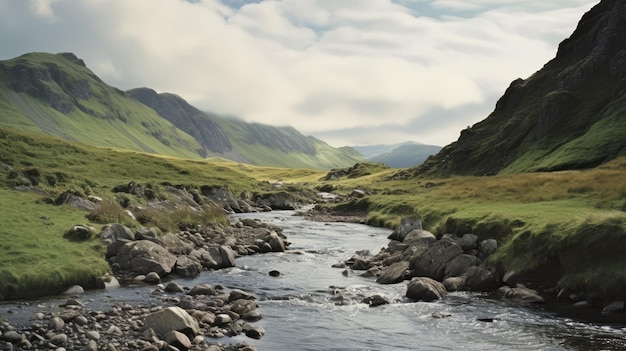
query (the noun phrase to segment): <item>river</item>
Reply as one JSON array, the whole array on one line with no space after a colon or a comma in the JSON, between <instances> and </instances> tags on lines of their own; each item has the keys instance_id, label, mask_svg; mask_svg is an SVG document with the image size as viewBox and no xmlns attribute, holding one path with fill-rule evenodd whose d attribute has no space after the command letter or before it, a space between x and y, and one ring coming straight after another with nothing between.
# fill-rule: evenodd
<instances>
[{"instance_id":1,"label":"river","mask_svg":"<svg viewBox=\"0 0 626 351\"><path fill-rule=\"evenodd\" d=\"M258 297L259 311L265 316L258 322L267 332L261 340L252 340L242 335L218 340L227 343L251 342L260 350L534 350L621 350L626 348L626 326L609 326L578 322L541 309L539 306L525 306L489 295L463 292L453 293L438 302L413 302L405 300L406 282L393 285L379 285L371 278L360 277L357 273L330 267L335 263L346 260L359 250L367 250L374 253L386 245L390 230L357 224L312 222L289 211L277 211L266 213L242 214L237 217L257 218L284 228L283 232L292 244L287 252L245 256L237 259L237 267L214 271L206 271L194 279L176 279L179 284L189 286L201 283L219 284L229 288L238 288L255 293ZM138 285L104 292L87 292L82 298L90 303L90 307L120 301L145 303L145 296L153 287ZM0 304L0 316L19 321L20 316L31 316L35 309L53 308L60 301L46 300L19 305ZM364 298L376 294L382 295L391 300L390 304L371 308L360 301ZM448 318L438 319L431 316L435 311L450 314ZM267 274L273 270L280 272L280 276L274 277ZM494 322L478 321L487 317Z\"/></svg>"}]
</instances>

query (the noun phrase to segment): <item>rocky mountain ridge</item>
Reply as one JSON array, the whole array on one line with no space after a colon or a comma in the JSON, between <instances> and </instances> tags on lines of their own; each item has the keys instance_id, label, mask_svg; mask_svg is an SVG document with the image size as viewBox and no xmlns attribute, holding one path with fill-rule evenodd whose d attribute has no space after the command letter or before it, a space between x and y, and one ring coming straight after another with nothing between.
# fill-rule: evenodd
<instances>
[{"instance_id":1,"label":"rocky mountain ridge","mask_svg":"<svg viewBox=\"0 0 626 351\"><path fill-rule=\"evenodd\" d=\"M529 78L514 80L496 104L494 111L484 120L461 132L457 141L445 147L436 155L430 158L421 166L400 174L400 178L418 175L486 175L541 171L591 168L626 153L626 142L623 137L626 133L626 122L623 117L626 113L626 2L614 0L604 0L584 15L573 34L559 45L557 56Z\"/></svg>"}]
</instances>

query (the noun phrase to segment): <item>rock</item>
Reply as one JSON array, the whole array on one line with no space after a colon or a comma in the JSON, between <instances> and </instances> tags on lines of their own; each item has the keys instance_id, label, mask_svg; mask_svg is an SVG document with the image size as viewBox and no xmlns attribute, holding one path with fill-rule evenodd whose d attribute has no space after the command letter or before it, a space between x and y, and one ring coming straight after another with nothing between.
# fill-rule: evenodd
<instances>
[{"instance_id":1,"label":"rock","mask_svg":"<svg viewBox=\"0 0 626 351\"><path fill-rule=\"evenodd\" d=\"M484 259L491 255L492 254L497 250L498 244L497 246L497 241L493 239L488 239L481 242L479 248L479 258Z\"/></svg>"},{"instance_id":2,"label":"rock","mask_svg":"<svg viewBox=\"0 0 626 351\"><path fill-rule=\"evenodd\" d=\"M191 252L190 256L198 259L201 264L205 267L209 269L218 269L235 266L235 253L229 246L222 246L216 247L209 247L208 250L202 249L195 250Z\"/></svg>"},{"instance_id":3,"label":"rock","mask_svg":"<svg viewBox=\"0 0 626 351\"><path fill-rule=\"evenodd\" d=\"M507 287L502 287L498 289L498 293L502 294L506 298L518 300L525 302L532 303L544 303L545 299L535 290L520 286L520 287L511 288Z\"/></svg>"},{"instance_id":4,"label":"rock","mask_svg":"<svg viewBox=\"0 0 626 351\"><path fill-rule=\"evenodd\" d=\"M357 198L363 198L367 195L365 191L359 189L355 189L351 192L350 197Z\"/></svg>"},{"instance_id":5,"label":"rock","mask_svg":"<svg viewBox=\"0 0 626 351\"><path fill-rule=\"evenodd\" d=\"M473 291L490 291L498 287L498 283L493 275L490 271L478 266L473 266L468 269L465 274L466 279L465 286L468 290Z\"/></svg>"},{"instance_id":6,"label":"rock","mask_svg":"<svg viewBox=\"0 0 626 351\"><path fill-rule=\"evenodd\" d=\"M96 234L96 230L93 226L79 225L75 225L63 236L71 241L85 241L91 239Z\"/></svg>"},{"instance_id":7,"label":"rock","mask_svg":"<svg viewBox=\"0 0 626 351\"><path fill-rule=\"evenodd\" d=\"M375 307L387 304L389 304L389 300L386 298L380 295L372 295L362 300L362 302L369 305L369 307Z\"/></svg>"},{"instance_id":8,"label":"rock","mask_svg":"<svg viewBox=\"0 0 626 351\"><path fill-rule=\"evenodd\" d=\"M450 292L458 291L463 289L465 284L465 277L449 277L449 278L444 279L443 284L447 291Z\"/></svg>"},{"instance_id":9,"label":"rock","mask_svg":"<svg viewBox=\"0 0 626 351\"><path fill-rule=\"evenodd\" d=\"M406 293L406 297L416 300L420 300L428 302L436 300L441 298L446 295L446 290L444 286L440 283L431 278L425 277L416 277L411 280L408 285Z\"/></svg>"},{"instance_id":10,"label":"rock","mask_svg":"<svg viewBox=\"0 0 626 351\"><path fill-rule=\"evenodd\" d=\"M478 259L475 255L461 254L450 261L446 265L444 274L445 278L452 277L458 277L464 275L467 270L472 266L474 266L478 263Z\"/></svg>"},{"instance_id":11,"label":"rock","mask_svg":"<svg viewBox=\"0 0 626 351\"><path fill-rule=\"evenodd\" d=\"M159 275L155 272L148 272L150 273L146 274L142 281L148 284L159 284L161 283L161 279Z\"/></svg>"},{"instance_id":12,"label":"rock","mask_svg":"<svg viewBox=\"0 0 626 351\"><path fill-rule=\"evenodd\" d=\"M403 242L406 235L411 231L415 229L421 230L422 228L421 218L417 216L413 216L407 217L401 219L400 225L389 235L388 239Z\"/></svg>"},{"instance_id":13,"label":"rock","mask_svg":"<svg viewBox=\"0 0 626 351\"><path fill-rule=\"evenodd\" d=\"M265 242L269 244L272 250L270 251L275 252L284 252L286 249L285 244L282 238L275 232L271 232L265 239Z\"/></svg>"},{"instance_id":14,"label":"rock","mask_svg":"<svg viewBox=\"0 0 626 351\"><path fill-rule=\"evenodd\" d=\"M100 335L98 331L92 330L90 330L86 332L85 335L88 339L97 341L100 340Z\"/></svg>"},{"instance_id":15,"label":"rock","mask_svg":"<svg viewBox=\"0 0 626 351\"><path fill-rule=\"evenodd\" d=\"M464 234L457 242L461 247L465 253L478 249L478 236L473 234Z\"/></svg>"},{"instance_id":16,"label":"rock","mask_svg":"<svg viewBox=\"0 0 626 351\"><path fill-rule=\"evenodd\" d=\"M215 322L214 320L214 325L218 325L217 326L228 324L233 322L233 320L231 316L227 314L223 313L216 315Z\"/></svg>"},{"instance_id":17,"label":"rock","mask_svg":"<svg viewBox=\"0 0 626 351\"><path fill-rule=\"evenodd\" d=\"M209 325L212 325L214 322L216 317L213 313L206 311L202 311L196 310L192 312L192 316L199 322Z\"/></svg>"},{"instance_id":18,"label":"rock","mask_svg":"<svg viewBox=\"0 0 626 351\"><path fill-rule=\"evenodd\" d=\"M438 312L434 312L430 315L434 318L439 319L447 318L451 316L451 314L447 312L446 312L436 311Z\"/></svg>"},{"instance_id":19,"label":"rock","mask_svg":"<svg viewBox=\"0 0 626 351\"><path fill-rule=\"evenodd\" d=\"M271 270L268 274L270 275L268 276L276 277L280 276L280 272L276 270Z\"/></svg>"},{"instance_id":20,"label":"rock","mask_svg":"<svg viewBox=\"0 0 626 351\"><path fill-rule=\"evenodd\" d=\"M79 315L73 321L73 323L79 326L84 326L88 324L88 320L85 316Z\"/></svg>"},{"instance_id":21,"label":"rock","mask_svg":"<svg viewBox=\"0 0 626 351\"><path fill-rule=\"evenodd\" d=\"M94 340L89 340L87 344L81 351L98 351L98 345L96 341Z\"/></svg>"},{"instance_id":22,"label":"rock","mask_svg":"<svg viewBox=\"0 0 626 351\"><path fill-rule=\"evenodd\" d=\"M176 331L171 331L166 334L164 338L167 343L172 346L180 350L189 350L192 346L191 342L188 337L184 334L180 332Z\"/></svg>"},{"instance_id":23,"label":"rock","mask_svg":"<svg viewBox=\"0 0 626 351\"><path fill-rule=\"evenodd\" d=\"M402 243L408 246L419 246L429 248L433 243L437 241L436 236L430 232L425 230L419 229L415 229L407 233Z\"/></svg>"},{"instance_id":24,"label":"rock","mask_svg":"<svg viewBox=\"0 0 626 351\"><path fill-rule=\"evenodd\" d=\"M74 285L63 292L62 295L79 295L84 293L84 290L82 286L78 285Z\"/></svg>"},{"instance_id":25,"label":"rock","mask_svg":"<svg viewBox=\"0 0 626 351\"><path fill-rule=\"evenodd\" d=\"M66 302L58 306L63 307L76 306L82 308L86 306L80 301L76 299L72 298L68 299L67 298Z\"/></svg>"},{"instance_id":26,"label":"rock","mask_svg":"<svg viewBox=\"0 0 626 351\"><path fill-rule=\"evenodd\" d=\"M117 278L108 274L105 275L100 277L96 277L96 287L99 289L110 289L119 288L120 284Z\"/></svg>"},{"instance_id":27,"label":"rock","mask_svg":"<svg viewBox=\"0 0 626 351\"><path fill-rule=\"evenodd\" d=\"M164 336L171 331L178 331L190 336L196 336L199 332L199 326L197 320L190 316L186 311L179 307L168 307L150 314L145 319L144 324L144 328L151 328L159 335Z\"/></svg>"},{"instance_id":28,"label":"rock","mask_svg":"<svg viewBox=\"0 0 626 351\"><path fill-rule=\"evenodd\" d=\"M201 295L211 296L215 295L215 290L211 285L207 284L201 284L194 286L188 293L188 295L192 296L196 296Z\"/></svg>"},{"instance_id":29,"label":"rock","mask_svg":"<svg viewBox=\"0 0 626 351\"><path fill-rule=\"evenodd\" d=\"M5 332L1 334L0 339L1 340L12 343L17 343L21 341L23 336L16 331L12 330Z\"/></svg>"},{"instance_id":30,"label":"rock","mask_svg":"<svg viewBox=\"0 0 626 351\"><path fill-rule=\"evenodd\" d=\"M397 252L402 252L407 249L409 245L403 243L395 240L391 240L388 245L387 248L390 254L399 253Z\"/></svg>"},{"instance_id":31,"label":"rock","mask_svg":"<svg viewBox=\"0 0 626 351\"><path fill-rule=\"evenodd\" d=\"M171 272L176 262L176 257L170 253L163 247L153 242L146 240L141 240L124 244L119 250L117 257L117 261L122 269L128 270L138 274L147 274L151 272L155 272L160 276L165 276Z\"/></svg>"},{"instance_id":32,"label":"rock","mask_svg":"<svg viewBox=\"0 0 626 351\"><path fill-rule=\"evenodd\" d=\"M625 302L622 300L617 300L619 301L614 301L605 306L602 310L602 314L623 313L625 310Z\"/></svg>"},{"instance_id":33,"label":"rock","mask_svg":"<svg viewBox=\"0 0 626 351\"><path fill-rule=\"evenodd\" d=\"M256 326L254 327L249 328L251 329L246 330L245 335L253 339L259 339L265 334L265 330L261 327L260 326Z\"/></svg>"},{"instance_id":34,"label":"rock","mask_svg":"<svg viewBox=\"0 0 626 351\"><path fill-rule=\"evenodd\" d=\"M443 237L442 239L436 242L426 251L420 255L413 256L410 262L411 276L416 277L428 277L440 281L444 279L446 265L453 259L463 253L463 250L455 241L448 237Z\"/></svg>"},{"instance_id":35,"label":"rock","mask_svg":"<svg viewBox=\"0 0 626 351\"><path fill-rule=\"evenodd\" d=\"M131 230L123 225L115 223L103 229L100 235L101 238L107 246L107 251L106 256L109 257L117 255L118 250L125 244L135 240L135 236Z\"/></svg>"},{"instance_id":36,"label":"rock","mask_svg":"<svg viewBox=\"0 0 626 351\"><path fill-rule=\"evenodd\" d=\"M230 292L229 296L228 301L232 302L235 301L242 299L250 300L254 300L255 296L252 294L239 289L234 289Z\"/></svg>"},{"instance_id":37,"label":"rock","mask_svg":"<svg viewBox=\"0 0 626 351\"><path fill-rule=\"evenodd\" d=\"M177 257L176 263L174 269L177 274L182 277L194 277L200 274L204 268L200 261L190 256L182 255Z\"/></svg>"},{"instance_id":38,"label":"rock","mask_svg":"<svg viewBox=\"0 0 626 351\"><path fill-rule=\"evenodd\" d=\"M230 310L240 315L246 314L248 313L256 310L257 306L256 302L255 302L251 300L244 299L240 299L233 302L230 308Z\"/></svg>"},{"instance_id":39,"label":"rock","mask_svg":"<svg viewBox=\"0 0 626 351\"><path fill-rule=\"evenodd\" d=\"M176 293L180 293L184 292L184 289L178 284L174 282L171 282L166 285L164 290L167 292Z\"/></svg>"},{"instance_id":40,"label":"rock","mask_svg":"<svg viewBox=\"0 0 626 351\"><path fill-rule=\"evenodd\" d=\"M355 257L351 266L350 265L351 269L356 270L367 270L372 267L372 266L371 262L367 259L362 257Z\"/></svg>"},{"instance_id":41,"label":"rock","mask_svg":"<svg viewBox=\"0 0 626 351\"><path fill-rule=\"evenodd\" d=\"M62 329L65 325L65 323L62 318L58 317L59 316L55 316L51 318L50 319L48 323L48 328L49 330L58 331Z\"/></svg>"},{"instance_id":42,"label":"rock","mask_svg":"<svg viewBox=\"0 0 626 351\"><path fill-rule=\"evenodd\" d=\"M51 343L58 346L59 345L64 345L66 344L68 340L68 336L66 334L60 333L62 334L57 334L50 338L50 343Z\"/></svg>"},{"instance_id":43,"label":"rock","mask_svg":"<svg viewBox=\"0 0 626 351\"><path fill-rule=\"evenodd\" d=\"M263 318L262 314L260 313L256 310L252 311L251 311L242 315L241 316L242 319L246 321L253 322L260 320Z\"/></svg>"},{"instance_id":44,"label":"rock","mask_svg":"<svg viewBox=\"0 0 626 351\"><path fill-rule=\"evenodd\" d=\"M392 264L384 269L382 273L376 280L377 283L382 284L393 284L397 283L402 282L407 274L409 267L409 262L405 261L401 261Z\"/></svg>"},{"instance_id":45,"label":"rock","mask_svg":"<svg viewBox=\"0 0 626 351\"><path fill-rule=\"evenodd\" d=\"M183 241L179 235L172 233L168 233L160 237L161 242L163 247L165 248L171 253L175 255L186 255L190 253L194 249L194 245L192 243Z\"/></svg>"}]
</instances>

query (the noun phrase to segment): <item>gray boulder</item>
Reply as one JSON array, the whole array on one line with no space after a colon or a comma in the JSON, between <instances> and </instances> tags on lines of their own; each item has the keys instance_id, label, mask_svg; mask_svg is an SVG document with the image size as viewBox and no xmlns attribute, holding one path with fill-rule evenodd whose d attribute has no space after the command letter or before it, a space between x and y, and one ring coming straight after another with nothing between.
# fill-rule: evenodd
<instances>
[{"instance_id":1,"label":"gray boulder","mask_svg":"<svg viewBox=\"0 0 626 351\"><path fill-rule=\"evenodd\" d=\"M411 280L407 286L406 297L412 299L416 300L420 300L428 302L436 300L441 298L447 294L446 290L444 286L439 282L427 277L416 277Z\"/></svg>"},{"instance_id":2,"label":"gray boulder","mask_svg":"<svg viewBox=\"0 0 626 351\"><path fill-rule=\"evenodd\" d=\"M172 270L176 262L176 256L172 255L168 250L157 244L146 240L141 240L127 243L120 248L116 258L117 262L121 269L128 270L138 274L147 274L151 272L156 272L160 277L169 274Z\"/></svg>"},{"instance_id":3,"label":"gray boulder","mask_svg":"<svg viewBox=\"0 0 626 351\"><path fill-rule=\"evenodd\" d=\"M406 275L409 268L409 262L405 261L401 261L392 264L384 269L381 275L377 278L376 282L382 284L392 284L399 283L403 281Z\"/></svg>"},{"instance_id":4,"label":"gray boulder","mask_svg":"<svg viewBox=\"0 0 626 351\"><path fill-rule=\"evenodd\" d=\"M388 239L403 242L406 235L411 231L415 229L422 230L422 225L421 218L417 216L413 216L407 217L401 219L400 225L389 235Z\"/></svg>"},{"instance_id":5,"label":"gray boulder","mask_svg":"<svg viewBox=\"0 0 626 351\"><path fill-rule=\"evenodd\" d=\"M195 258L191 256L182 255L177 257L174 269L175 272L182 277L194 277L201 273L203 269L203 265Z\"/></svg>"},{"instance_id":6,"label":"gray boulder","mask_svg":"<svg viewBox=\"0 0 626 351\"><path fill-rule=\"evenodd\" d=\"M474 234L465 234L457 241L465 253L470 252L470 251L478 249L478 236Z\"/></svg>"},{"instance_id":7,"label":"gray boulder","mask_svg":"<svg viewBox=\"0 0 626 351\"><path fill-rule=\"evenodd\" d=\"M476 266L473 266L468 269L465 274L466 281L465 282L465 289L472 291L490 291L498 287L499 285L492 272L484 268Z\"/></svg>"},{"instance_id":8,"label":"gray boulder","mask_svg":"<svg viewBox=\"0 0 626 351\"><path fill-rule=\"evenodd\" d=\"M477 257L473 255L462 254L452 259L446 266L445 271L445 277L458 277L464 275L467 270L471 267L477 265L478 261Z\"/></svg>"},{"instance_id":9,"label":"gray boulder","mask_svg":"<svg viewBox=\"0 0 626 351\"><path fill-rule=\"evenodd\" d=\"M531 303L544 303L545 299L535 290L522 286L512 288L505 286L498 289L498 293L502 295L506 298Z\"/></svg>"},{"instance_id":10,"label":"gray boulder","mask_svg":"<svg viewBox=\"0 0 626 351\"><path fill-rule=\"evenodd\" d=\"M103 229L100 235L101 238L107 246L107 251L106 256L111 257L116 255L121 247L126 244L135 240L135 236L132 231L128 228L121 224L115 223Z\"/></svg>"},{"instance_id":11,"label":"gray boulder","mask_svg":"<svg viewBox=\"0 0 626 351\"><path fill-rule=\"evenodd\" d=\"M161 246L165 247L169 252L175 255L184 255L188 254L193 250L194 246L192 243L184 241L180 236L173 233L168 233L160 237L161 242L162 242Z\"/></svg>"},{"instance_id":12,"label":"gray boulder","mask_svg":"<svg viewBox=\"0 0 626 351\"><path fill-rule=\"evenodd\" d=\"M272 252L283 252L287 249L286 248L284 241L276 232L272 232L267 236L266 236L264 241L269 244L272 249Z\"/></svg>"},{"instance_id":13,"label":"gray boulder","mask_svg":"<svg viewBox=\"0 0 626 351\"><path fill-rule=\"evenodd\" d=\"M465 284L465 277L450 277L445 279L442 283L447 291L450 292L458 291L463 289Z\"/></svg>"},{"instance_id":14,"label":"gray boulder","mask_svg":"<svg viewBox=\"0 0 626 351\"><path fill-rule=\"evenodd\" d=\"M151 328L162 337L171 331L178 331L188 336L196 336L200 331L198 321L186 312L186 311L179 307L168 307L148 315L145 319L144 324L144 329Z\"/></svg>"},{"instance_id":15,"label":"gray boulder","mask_svg":"<svg viewBox=\"0 0 626 351\"><path fill-rule=\"evenodd\" d=\"M479 246L479 258L484 259L491 255L492 254L496 251L498 246L496 240L492 239L488 239L483 241L482 241Z\"/></svg>"},{"instance_id":16,"label":"gray boulder","mask_svg":"<svg viewBox=\"0 0 626 351\"><path fill-rule=\"evenodd\" d=\"M459 245L455 241L448 237L444 237L435 243L425 253L413 257L410 262L411 276L416 277L429 277L438 281L442 281L445 275L446 266L451 260L460 255L463 251Z\"/></svg>"},{"instance_id":17,"label":"gray boulder","mask_svg":"<svg viewBox=\"0 0 626 351\"><path fill-rule=\"evenodd\" d=\"M431 232L420 229L415 229L407 233L404 239L403 243L409 246L414 246L429 247L437 240L434 234L431 233Z\"/></svg>"}]
</instances>

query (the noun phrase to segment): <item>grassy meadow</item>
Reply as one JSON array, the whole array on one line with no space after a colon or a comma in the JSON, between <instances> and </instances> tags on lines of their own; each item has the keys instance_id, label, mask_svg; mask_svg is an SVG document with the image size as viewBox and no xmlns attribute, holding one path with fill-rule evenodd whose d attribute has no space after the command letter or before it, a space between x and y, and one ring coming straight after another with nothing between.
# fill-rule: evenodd
<instances>
[{"instance_id":1,"label":"grassy meadow","mask_svg":"<svg viewBox=\"0 0 626 351\"><path fill-rule=\"evenodd\" d=\"M79 243L66 240L63 236L73 225L85 223L101 228L103 223L87 219L87 212L49 204L46 200L69 190L81 196L95 195L105 199L105 204L119 201L111 188L132 181L159 189L168 184L192 187L206 185L226 187L236 195L243 191L258 192L276 191L273 184L282 183L282 189L290 191L309 191L331 185L335 193L348 196L355 188L371 193L366 198L350 200L343 208L367 211L367 224L394 228L404 216L420 214L425 228L438 235L446 233L475 233L482 239L491 238L497 239L500 247L492 262L506 270L525 271L541 265L547 257L557 255L562 261L566 273L560 284L576 289L593 286L610 295L626 289L626 260L622 257L626 244L626 158L619 158L592 170L504 175L481 177L418 178L404 180L393 180L397 171L374 164L364 164L350 177L324 181L327 171L250 166L222 160L189 160L85 145L0 128L0 171L4 176L0 191L0 291L5 296L28 297L30 291L57 292L61 288L109 271L98 238ZM25 176L35 179L48 196L11 189ZM141 205L141 199L131 198L132 202Z\"/></svg>"}]
</instances>

